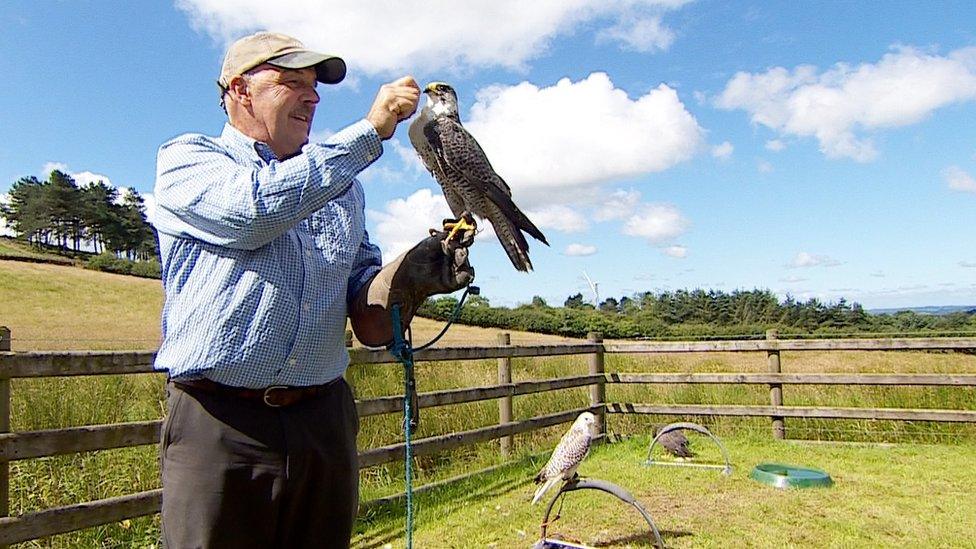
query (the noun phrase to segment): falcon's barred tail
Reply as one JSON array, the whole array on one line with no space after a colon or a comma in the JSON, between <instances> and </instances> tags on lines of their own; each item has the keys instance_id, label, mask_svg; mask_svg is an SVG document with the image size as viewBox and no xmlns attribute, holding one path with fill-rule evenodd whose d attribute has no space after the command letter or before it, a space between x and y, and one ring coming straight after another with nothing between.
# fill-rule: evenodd
<instances>
[{"instance_id":1,"label":"falcon's barred tail","mask_svg":"<svg viewBox=\"0 0 976 549\"><path fill-rule=\"evenodd\" d=\"M519 227L514 224L512 220L500 212L497 207L491 206L487 219L491 222L497 237L511 261L517 270L524 272L532 271L532 265L527 253L529 246Z\"/></svg>"},{"instance_id":2,"label":"falcon's barred tail","mask_svg":"<svg viewBox=\"0 0 976 549\"><path fill-rule=\"evenodd\" d=\"M516 220L518 224L519 229L526 232L544 244L548 246L549 244L547 240L543 234L521 211L516 208L517 216Z\"/></svg>"},{"instance_id":3,"label":"falcon's barred tail","mask_svg":"<svg viewBox=\"0 0 976 549\"><path fill-rule=\"evenodd\" d=\"M533 499L531 503L536 504L547 492L558 484L563 480L560 476L556 476L545 481L536 491L534 495Z\"/></svg>"}]
</instances>

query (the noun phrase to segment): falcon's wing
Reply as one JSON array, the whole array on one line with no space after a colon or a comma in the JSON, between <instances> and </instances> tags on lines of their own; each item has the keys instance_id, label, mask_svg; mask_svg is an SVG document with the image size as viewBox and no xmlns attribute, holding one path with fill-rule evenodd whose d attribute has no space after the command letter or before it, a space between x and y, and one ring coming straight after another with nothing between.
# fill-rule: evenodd
<instances>
[{"instance_id":1,"label":"falcon's wing","mask_svg":"<svg viewBox=\"0 0 976 549\"><path fill-rule=\"evenodd\" d=\"M432 149L433 155L446 179L440 183L446 188L451 187L461 196L467 209L491 222L499 239L516 268L523 271L532 269L527 254L529 246L521 232L525 231L542 242L548 244L543 234L512 201L510 188L494 170L477 141L455 120L445 117L439 117L428 122L424 127L424 133Z\"/></svg>"},{"instance_id":2,"label":"falcon's wing","mask_svg":"<svg viewBox=\"0 0 976 549\"><path fill-rule=\"evenodd\" d=\"M445 198L452 213L457 217L467 210L463 198L458 192L450 176L445 173L438 160L437 153L433 148L429 139L425 134L424 127L432 121L429 108L424 106L419 117L411 123L407 132L411 143L425 166L442 188Z\"/></svg>"},{"instance_id":3,"label":"falcon's wing","mask_svg":"<svg viewBox=\"0 0 976 549\"><path fill-rule=\"evenodd\" d=\"M679 457L692 457L693 455L689 448L689 441L685 435L679 431L676 430L665 433L660 436L658 440L667 451L673 455Z\"/></svg>"}]
</instances>

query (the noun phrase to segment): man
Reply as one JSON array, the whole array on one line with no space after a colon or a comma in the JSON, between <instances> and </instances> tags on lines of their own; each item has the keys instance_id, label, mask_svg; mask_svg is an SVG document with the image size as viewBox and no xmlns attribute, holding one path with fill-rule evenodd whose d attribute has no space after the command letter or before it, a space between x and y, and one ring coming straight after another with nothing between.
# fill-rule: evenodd
<instances>
[{"instance_id":1,"label":"man","mask_svg":"<svg viewBox=\"0 0 976 549\"><path fill-rule=\"evenodd\" d=\"M276 33L260 33L237 40L227 51L218 82L228 121L219 138L187 133L164 144L158 152L155 225L159 234L164 291L163 340L154 365L169 372L167 414L161 437L163 539L167 547L347 547L358 505L357 416L353 394L342 377L349 360L343 341L347 315L362 343L382 346L393 338L389 306L401 303L406 323L426 296L458 290L474 278L466 256L473 234L447 243L443 234L430 237L381 270L380 254L364 230L364 191L354 177L382 154L382 144L417 107L420 86L409 76L381 87L366 117L317 145L307 139L319 99L315 83L336 84L345 77L343 60L308 50L296 39Z\"/></svg>"}]
</instances>

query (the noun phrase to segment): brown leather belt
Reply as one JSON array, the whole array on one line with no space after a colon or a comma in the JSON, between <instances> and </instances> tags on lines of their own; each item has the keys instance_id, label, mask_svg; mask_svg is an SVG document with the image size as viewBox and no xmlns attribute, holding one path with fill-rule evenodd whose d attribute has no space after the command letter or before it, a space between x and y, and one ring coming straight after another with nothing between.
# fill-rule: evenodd
<instances>
[{"instance_id":1,"label":"brown leather belt","mask_svg":"<svg viewBox=\"0 0 976 549\"><path fill-rule=\"evenodd\" d=\"M321 395L325 393L330 384L300 387L280 386L271 386L265 389L255 389L227 386L208 379L195 379L193 380L173 380L174 384L185 389L194 389L216 394L220 394L260 402L272 408L291 406L303 400Z\"/></svg>"}]
</instances>

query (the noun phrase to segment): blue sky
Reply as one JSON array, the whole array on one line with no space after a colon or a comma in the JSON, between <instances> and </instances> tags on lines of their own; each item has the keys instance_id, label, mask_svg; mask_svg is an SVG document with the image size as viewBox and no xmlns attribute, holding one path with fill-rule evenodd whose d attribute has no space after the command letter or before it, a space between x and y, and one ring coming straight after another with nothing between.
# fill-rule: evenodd
<instances>
[{"instance_id":1,"label":"blue sky","mask_svg":"<svg viewBox=\"0 0 976 549\"><path fill-rule=\"evenodd\" d=\"M364 116L380 84L409 72L422 82L445 80L459 91L463 120L553 246L532 246L533 274L516 273L491 235L477 241L471 256L483 294L496 304L513 305L540 295L555 305L578 291L591 298L583 273L599 283L600 298L679 288L770 289L780 294L833 301L843 296L872 308L976 303L976 2L809 2L789 3L662 0L615 2L287 2L184 0L177 2L57 2L7 1L0 4L0 76L0 126L6 135L0 154L0 194L19 178L59 167L83 181L99 178L152 195L156 147L181 132L219 133L224 121L214 85L226 43L253 30L272 29L295 35L314 48L344 56L350 75L340 86L323 88L312 136L318 139ZM371 236L390 254L419 239L448 212L437 186L417 162L402 127L387 145L385 155L363 174Z\"/></svg>"}]
</instances>

